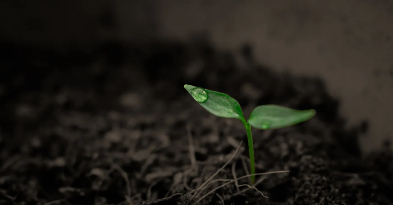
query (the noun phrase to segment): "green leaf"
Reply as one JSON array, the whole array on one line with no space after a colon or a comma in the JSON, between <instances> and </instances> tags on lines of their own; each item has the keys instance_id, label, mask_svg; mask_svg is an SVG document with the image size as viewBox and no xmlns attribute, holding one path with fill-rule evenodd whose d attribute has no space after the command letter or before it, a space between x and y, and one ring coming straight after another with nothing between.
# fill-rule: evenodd
<instances>
[{"instance_id":1,"label":"green leaf","mask_svg":"<svg viewBox=\"0 0 393 205\"><path fill-rule=\"evenodd\" d=\"M245 119L240 106L238 102L234 99L227 95L223 93L218 92L190 85L185 84L184 87L199 104L211 113L219 117L234 118L241 119L244 123Z\"/></svg>"},{"instance_id":2,"label":"green leaf","mask_svg":"<svg viewBox=\"0 0 393 205\"><path fill-rule=\"evenodd\" d=\"M302 122L306 121L310 119L314 116L316 112L312 109L308 110L295 110L290 108L274 105L263 105L255 108L251 114L248 121L251 126L255 128L264 129L272 129L281 128L293 125Z\"/></svg>"}]
</instances>

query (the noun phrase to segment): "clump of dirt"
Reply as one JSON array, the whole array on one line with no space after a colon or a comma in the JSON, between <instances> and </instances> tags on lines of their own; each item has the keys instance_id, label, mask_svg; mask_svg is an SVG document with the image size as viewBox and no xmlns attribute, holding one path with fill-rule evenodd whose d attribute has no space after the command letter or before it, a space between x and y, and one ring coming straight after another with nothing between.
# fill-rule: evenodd
<instances>
[{"instance_id":1,"label":"clump of dirt","mask_svg":"<svg viewBox=\"0 0 393 205\"><path fill-rule=\"evenodd\" d=\"M388 141L379 152L364 155L359 148L358 137L367 130L367 121L350 129L345 129L345 120L338 111L340 101L328 94L322 81L316 78L294 76L287 73L276 73L253 59L251 46L245 46L238 55L216 50L205 40L197 40L186 44L175 42L158 42L140 45L125 45L110 43L90 49L61 52L35 49L24 46L2 43L0 47L0 66L8 70L0 75L0 202L8 204L180 204L193 204L197 202L205 204L393 204L393 154ZM276 104L299 109L315 109L318 113L312 120L291 127L269 131L253 130L256 167L258 173L288 171L258 176L255 188L249 186L248 171L249 167L246 133L240 121L212 116L195 102L183 88L186 83L226 93L238 100L247 117L255 106L262 104ZM243 143L235 154L241 140Z\"/></svg>"}]
</instances>

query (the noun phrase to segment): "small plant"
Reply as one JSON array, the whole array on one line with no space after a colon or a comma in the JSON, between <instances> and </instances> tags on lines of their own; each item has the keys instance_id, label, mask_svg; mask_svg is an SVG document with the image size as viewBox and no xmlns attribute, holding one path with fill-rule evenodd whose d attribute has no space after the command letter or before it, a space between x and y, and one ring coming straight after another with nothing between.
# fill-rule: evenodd
<instances>
[{"instance_id":1,"label":"small plant","mask_svg":"<svg viewBox=\"0 0 393 205\"><path fill-rule=\"evenodd\" d=\"M236 118L242 121L247 133L250 160L251 178L251 183L254 184L255 180L255 165L252 134L251 131L251 127L265 130L281 128L293 125L311 119L316 113L314 109L306 110L295 110L290 108L274 105L265 105L257 106L252 112L248 120L244 118L241 107L237 101L226 94L190 85L185 84L184 87L199 104L211 113L219 117L232 118Z\"/></svg>"}]
</instances>

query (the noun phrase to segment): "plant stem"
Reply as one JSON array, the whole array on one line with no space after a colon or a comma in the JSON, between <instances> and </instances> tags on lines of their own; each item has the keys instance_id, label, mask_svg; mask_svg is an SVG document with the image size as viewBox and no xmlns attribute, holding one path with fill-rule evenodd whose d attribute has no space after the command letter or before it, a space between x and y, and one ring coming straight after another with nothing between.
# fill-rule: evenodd
<instances>
[{"instance_id":1,"label":"plant stem","mask_svg":"<svg viewBox=\"0 0 393 205\"><path fill-rule=\"evenodd\" d=\"M250 165L251 173L249 174L253 175L251 177L251 184L252 186L255 182L255 162L254 157L253 140L251 131L251 127L249 123L248 122L244 122L244 126L245 126L247 133L248 143L249 149Z\"/></svg>"}]
</instances>

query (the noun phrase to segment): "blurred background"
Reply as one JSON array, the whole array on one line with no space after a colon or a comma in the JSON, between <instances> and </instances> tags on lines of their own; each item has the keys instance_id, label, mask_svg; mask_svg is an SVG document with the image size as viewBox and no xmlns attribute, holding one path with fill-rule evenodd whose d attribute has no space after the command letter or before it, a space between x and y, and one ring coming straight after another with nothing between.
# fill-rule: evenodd
<instances>
[{"instance_id":1,"label":"blurred background","mask_svg":"<svg viewBox=\"0 0 393 205\"><path fill-rule=\"evenodd\" d=\"M96 51L98 45L111 46L112 61L128 61L122 45L140 45L155 41L173 41L187 43L200 36L204 36L215 49L239 55L246 44L252 49L255 60L277 72L288 72L298 76L309 76L322 78L331 94L340 100L340 110L348 121L347 126L358 124L364 120L368 120L369 128L361 139L361 145L364 150L371 150L379 148L384 140L393 138L393 111L392 107L393 103L393 1L385 0L341 0L319 1L311 0L285 1L267 0L251 1L229 0L203 0L193 1L171 0L161 1L145 0L141 1L121 0L79 0L57 1L48 0L32 1L5 0L0 2L0 49L2 62L19 62L34 62L34 67L20 65L17 72L13 63L1 63L1 79L4 83L11 76L16 77L22 66L33 76L40 76L41 61L32 61L37 51L45 53L44 58L56 58L52 53L76 53L83 56L89 56ZM10 91L1 84L0 97ZM24 112L23 106L19 111Z\"/></svg>"}]
</instances>

